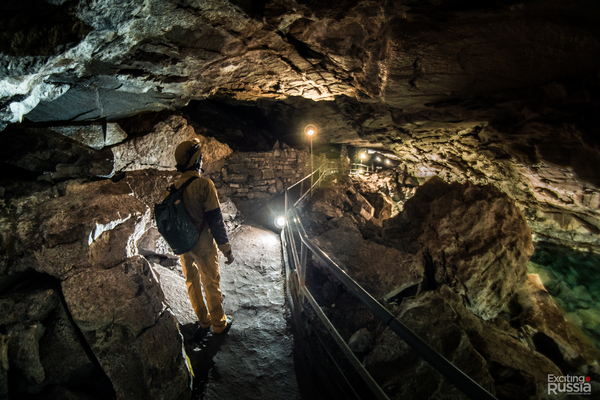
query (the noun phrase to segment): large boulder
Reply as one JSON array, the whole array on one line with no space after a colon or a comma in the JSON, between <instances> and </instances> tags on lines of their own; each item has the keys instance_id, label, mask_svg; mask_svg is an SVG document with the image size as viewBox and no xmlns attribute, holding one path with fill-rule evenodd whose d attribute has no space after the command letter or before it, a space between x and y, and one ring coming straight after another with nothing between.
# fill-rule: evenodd
<instances>
[{"instance_id":1,"label":"large boulder","mask_svg":"<svg viewBox=\"0 0 600 400\"><path fill-rule=\"evenodd\" d=\"M332 229L315 238L315 242L345 270L349 276L358 282L372 295L379 300L387 301L404 290L413 287L419 287L425 276L423 266L419 260L396 249L388 247L363 239L361 232L343 227Z\"/></svg>"},{"instance_id":2,"label":"large boulder","mask_svg":"<svg viewBox=\"0 0 600 400\"><path fill-rule=\"evenodd\" d=\"M165 399L189 397L190 374L186 367L182 347L182 339L177 329L176 320L170 312L166 312L162 301L164 297L158 283L154 278L149 263L138 255L110 269L94 269L77 273L62 283L65 300L76 324L81 330L103 369L112 381L118 399L140 398Z\"/></svg>"},{"instance_id":3,"label":"large boulder","mask_svg":"<svg viewBox=\"0 0 600 400\"><path fill-rule=\"evenodd\" d=\"M476 317L466 309L460 297L446 286L441 286L438 290L425 292L414 298L405 300L395 311L396 316L437 351L483 387L499 398L541 399L547 391L547 374L562 375L561 370L548 359L517 339L516 332L504 331ZM364 359L368 370L392 399L410 398L415 399L468 399L456 387L446 380L393 332L388 328L378 338L371 353Z\"/></svg>"},{"instance_id":4,"label":"large boulder","mask_svg":"<svg viewBox=\"0 0 600 400\"><path fill-rule=\"evenodd\" d=\"M63 393L72 381L92 382L90 375L108 376L109 381L101 386L110 388L118 398L183 399L190 396L190 374L186 365L182 339L176 319L164 304L164 295L147 261L140 254L139 242L150 225L151 209L138 199L147 186L153 188L157 185L139 185L134 191L126 178L116 182L106 180L93 182L69 181L41 190L39 186L22 188L10 187L1 216L2 262L0 281L6 288L23 277L25 273L41 273L39 277L53 277L61 282L66 310L56 306L61 295L27 291L22 297L12 296L0 301L0 307L5 311L0 318L0 325L7 326L9 342L19 344L8 355L9 367L21 374L18 382L11 383L9 390ZM78 352L64 352L71 346L87 348ZM18 196L18 189L27 194ZM50 320L43 315L54 315ZM98 364L102 370L98 375Z\"/></svg>"},{"instance_id":5,"label":"large boulder","mask_svg":"<svg viewBox=\"0 0 600 400\"><path fill-rule=\"evenodd\" d=\"M115 161L115 172L140 170L151 168L162 170L175 170L175 163L174 156L175 150L180 143L188 140L199 139L204 163L212 163L220 160L233 153L228 145L219 142L213 138L203 136L197 133L184 117L172 115L165 120L157 123L149 133L134 138L120 145L112 147Z\"/></svg>"},{"instance_id":6,"label":"large boulder","mask_svg":"<svg viewBox=\"0 0 600 400\"><path fill-rule=\"evenodd\" d=\"M186 287L185 278L169 269L157 264L153 264L152 268L157 277L165 297L165 303L174 315L181 328L187 328L196 323L197 317L192 307Z\"/></svg>"},{"instance_id":7,"label":"large boulder","mask_svg":"<svg viewBox=\"0 0 600 400\"><path fill-rule=\"evenodd\" d=\"M29 196L10 199L0 215L2 222L0 229L2 240L0 244L4 253L5 271L0 280L10 275L29 270L46 273L62 280L73 271L91 267L109 268L138 253L136 243L144 232L150 220L150 210L135 198L126 182L113 183L109 180L105 180L87 183L75 180L62 183L44 191L35 193Z\"/></svg>"},{"instance_id":8,"label":"large boulder","mask_svg":"<svg viewBox=\"0 0 600 400\"><path fill-rule=\"evenodd\" d=\"M2 337L2 370L5 375L10 369L11 377L10 386L8 382L2 389L16 398L26 392L42 393L46 396L53 386L60 385L68 386L86 384L94 386L99 390L112 390L109 384L97 384L105 375L97 366L93 357L86 350L87 345L81 341L77 328L71 323L65 304L59 300L61 296L56 285L43 282L39 279L24 282L0 296L0 307L2 314L0 321L0 329L8 334Z\"/></svg>"},{"instance_id":9,"label":"large boulder","mask_svg":"<svg viewBox=\"0 0 600 400\"><path fill-rule=\"evenodd\" d=\"M545 289L538 275L534 274L529 274L527 279L512 296L508 307L511 314L511 324L522 328L530 339L530 345L538 352L545 355L563 370L575 370L585 365L589 365L595 360L600 360L600 353L590 340L581 330L567 318L557 302ZM595 312L594 321L598 320L599 313L595 309L584 310Z\"/></svg>"},{"instance_id":10,"label":"large boulder","mask_svg":"<svg viewBox=\"0 0 600 400\"><path fill-rule=\"evenodd\" d=\"M448 184L437 178L432 178L417 190L415 196L406 202L403 212L394 218L384 221L382 236L386 244L423 260L425 270L431 285L447 284L466 299L469 309L477 315L485 319L494 318L506 304L521 282L526 279L526 264L533 251L531 235L523 214L507 196L491 186L478 186L468 183L462 185L458 183Z\"/></svg>"}]
</instances>

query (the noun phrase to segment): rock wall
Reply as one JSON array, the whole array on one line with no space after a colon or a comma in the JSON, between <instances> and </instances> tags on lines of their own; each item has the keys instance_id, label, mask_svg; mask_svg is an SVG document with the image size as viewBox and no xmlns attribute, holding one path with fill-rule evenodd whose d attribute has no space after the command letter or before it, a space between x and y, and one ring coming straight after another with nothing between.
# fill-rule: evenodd
<instances>
[{"instance_id":1,"label":"rock wall","mask_svg":"<svg viewBox=\"0 0 600 400\"><path fill-rule=\"evenodd\" d=\"M508 197L492 186L453 183L449 185L438 178L432 178L420 187L396 217L377 221L377 217L367 221L354 210L352 194L355 190L351 180L317 191L305 211L303 221L319 244L346 272L390 310L401 321L443 355L498 398L547 398L547 375L589 375L594 382L600 380L598 363L600 352L578 327L572 324L535 275L527 275L526 264L533 251L531 236L524 215ZM467 398L444 379L393 332L382 324L315 259L310 257L306 283L324 311L390 398L447 399ZM358 180L357 188L370 188L366 181Z\"/></svg>"},{"instance_id":2,"label":"rock wall","mask_svg":"<svg viewBox=\"0 0 600 400\"><path fill-rule=\"evenodd\" d=\"M109 180L90 182L70 180L42 190L26 186L28 194L24 196L10 190L4 202L0 215L1 222L2 270L0 283L4 289L22 281L18 288L2 293L2 303L7 312L0 325L8 333L10 392L12 397L23 391L50 393L55 390L66 390L83 374L87 380L98 369L110 379L102 385L103 390L113 391L118 399L141 398L185 398L190 396L190 377L182 350L183 346L176 319L165 307L163 293L147 261L139 255L137 243L150 224L150 210L138 200L126 180L115 183ZM37 292L29 287L37 280L46 280L51 277L61 284L51 291ZM44 355L57 353L56 346L62 346L76 358L72 364L58 363L56 354L47 360ZM54 339L57 323L71 336ZM26 304L39 304L42 308L41 313L30 313ZM18 289L24 292L22 300L11 292ZM58 299L64 299L65 309L60 308ZM33 299L37 294L42 295L41 301ZM25 383L12 385L12 381ZM26 360L19 354L27 354ZM61 316L66 310L68 317ZM63 378L54 379L57 374Z\"/></svg>"},{"instance_id":3,"label":"rock wall","mask_svg":"<svg viewBox=\"0 0 600 400\"><path fill-rule=\"evenodd\" d=\"M292 137L309 122L317 125L322 142L386 148L402 158L416 177L442 176L444 180L494 185L519 202L538 238L600 252L599 178L596 166L600 160L594 115L598 114L600 38L596 28L600 22L597 3L584 0L534 0L523 3L502 2L476 4L466 0L405 3L349 0L324 4L313 1L274 0L267 3L242 1L183 2L98 0L92 3L77 1L37 1L35 9L15 1L5 2L0 41L0 130L20 122L72 124L60 133L98 148L114 142L107 129L102 138L97 126L82 129L72 123L111 122L147 111L172 110L206 98L246 101L273 126L288 126ZM143 151L144 157L129 158L126 146L118 150L116 170L155 165L170 166L168 141ZM84 173L96 176L112 174L103 160L53 166L48 178L58 180ZM225 133L252 142L255 130L244 131L238 126L228 126ZM148 150L163 151L167 153L165 164L148 164ZM260 138L261 150L268 144Z\"/></svg>"}]
</instances>

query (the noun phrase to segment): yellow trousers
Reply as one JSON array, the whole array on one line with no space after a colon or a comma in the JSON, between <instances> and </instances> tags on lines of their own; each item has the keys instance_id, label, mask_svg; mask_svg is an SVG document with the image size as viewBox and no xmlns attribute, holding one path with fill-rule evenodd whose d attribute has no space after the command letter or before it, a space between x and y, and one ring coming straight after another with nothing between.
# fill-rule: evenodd
<instances>
[{"instance_id":1,"label":"yellow trousers","mask_svg":"<svg viewBox=\"0 0 600 400\"><path fill-rule=\"evenodd\" d=\"M198 241L190 251L180 255L183 272L185 276L187 289L190 300L195 313L202 327L207 329L212 324L214 333L218 333L224 330L227 325L226 317L223 311L222 300L222 296L220 288L220 282L219 259L217 246L209 229L204 229ZM202 294L202 286L206 296L206 304Z\"/></svg>"}]
</instances>

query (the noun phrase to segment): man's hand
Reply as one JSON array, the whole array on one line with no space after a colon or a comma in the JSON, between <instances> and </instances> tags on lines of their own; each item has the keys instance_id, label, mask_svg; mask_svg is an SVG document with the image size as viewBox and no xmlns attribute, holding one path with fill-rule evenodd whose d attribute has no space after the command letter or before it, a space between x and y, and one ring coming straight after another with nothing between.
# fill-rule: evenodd
<instances>
[{"instance_id":1,"label":"man's hand","mask_svg":"<svg viewBox=\"0 0 600 400\"><path fill-rule=\"evenodd\" d=\"M234 257L232 253L230 252L227 256L226 254L227 261L224 263L227 265L232 264L234 260Z\"/></svg>"}]
</instances>

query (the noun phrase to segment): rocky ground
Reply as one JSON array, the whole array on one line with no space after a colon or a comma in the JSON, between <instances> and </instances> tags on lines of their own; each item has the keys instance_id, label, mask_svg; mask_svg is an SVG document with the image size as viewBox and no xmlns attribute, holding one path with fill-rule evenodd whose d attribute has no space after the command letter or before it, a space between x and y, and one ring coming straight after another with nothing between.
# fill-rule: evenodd
<instances>
[{"instance_id":1,"label":"rocky ground","mask_svg":"<svg viewBox=\"0 0 600 400\"><path fill-rule=\"evenodd\" d=\"M595 392L600 389L598 360L600 352L560 308L560 300L554 300L536 274L528 274L527 263L533 252L531 235L524 216L508 197L492 187L458 183L448 184L434 177L416 190L415 196L406 202L402 212L392 218L378 220L375 209L363 201L368 194L361 195L358 189L365 187L363 179L358 184L347 180L316 192L305 210L306 223L319 245L353 277L408 326L448 359L500 399L546 399L548 374L590 375ZM464 398L459 391L443 379L392 332L379 324L316 260L312 260L308 281L323 308L384 390L393 399ZM592 305L585 312L593 312Z\"/></svg>"},{"instance_id":2,"label":"rocky ground","mask_svg":"<svg viewBox=\"0 0 600 400\"><path fill-rule=\"evenodd\" d=\"M283 282L280 239L278 235L253 223L240 225L229 235L236 261L230 265L224 265L221 258L221 287L223 295L225 313L234 318L232 326L226 335L214 335L210 332L204 337L194 339L196 318L189 302L180 265L168 268L156 264L152 267L157 273L165 295L165 300L181 325L185 340L187 353L195 374L193 399L299 399L292 354L292 340L286 321L286 307L284 303Z\"/></svg>"}]
</instances>

